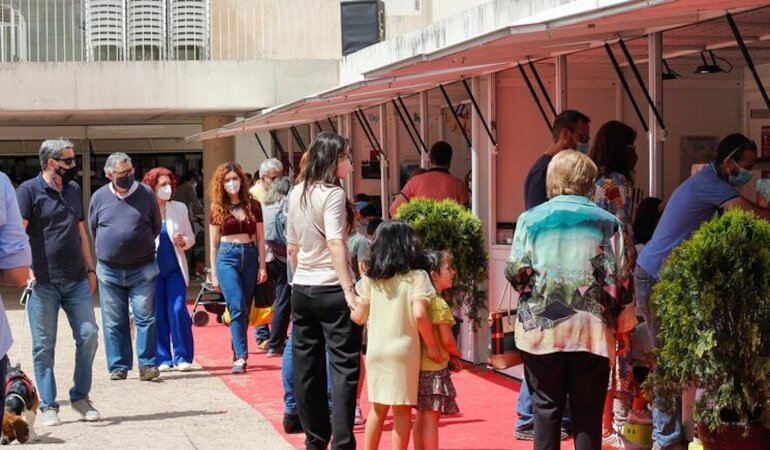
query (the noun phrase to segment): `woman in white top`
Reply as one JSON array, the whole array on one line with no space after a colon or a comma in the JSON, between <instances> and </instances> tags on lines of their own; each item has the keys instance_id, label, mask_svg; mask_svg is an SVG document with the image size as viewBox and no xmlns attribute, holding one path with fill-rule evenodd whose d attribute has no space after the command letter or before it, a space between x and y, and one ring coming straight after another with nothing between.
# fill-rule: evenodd
<instances>
[{"instance_id":1,"label":"woman in white top","mask_svg":"<svg viewBox=\"0 0 770 450\"><path fill-rule=\"evenodd\" d=\"M346 242L352 222L353 214L339 180L348 176L353 167L347 140L335 133L322 132L315 139L307 152L307 160L298 183L289 195L287 232L288 254L293 274L291 302L293 326L293 358L295 392L300 420L306 435L306 448L325 449L331 440L335 449L355 449L353 423L360 366L361 328L351 321L349 305L355 305L355 292ZM332 408L331 419L328 413L327 379L324 354L327 348L332 381Z\"/></svg>"},{"instance_id":2,"label":"woman in white top","mask_svg":"<svg viewBox=\"0 0 770 450\"><path fill-rule=\"evenodd\" d=\"M190 370L192 366L194 347L192 331L192 322L186 304L186 293L189 282L188 268L185 251L194 245L195 239L190 222L187 208L183 203L170 200L174 190L174 174L168 169L160 167L149 170L143 177L143 183L151 187L155 193L161 214L162 224L160 235L156 239L156 257L159 269L154 306L157 333L156 362L159 371L169 371L173 366L182 371Z\"/></svg>"}]
</instances>

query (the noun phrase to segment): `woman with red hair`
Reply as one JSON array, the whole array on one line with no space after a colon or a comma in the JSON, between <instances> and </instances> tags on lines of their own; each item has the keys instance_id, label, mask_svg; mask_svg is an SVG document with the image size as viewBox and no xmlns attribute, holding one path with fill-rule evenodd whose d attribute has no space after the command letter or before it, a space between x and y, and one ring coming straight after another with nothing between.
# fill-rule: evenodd
<instances>
[{"instance_id":1,"label":"woman with red hair","mask_svg":"<svg viewBox=\"0 0 770 450\"><path fill-rule=\"evenodd\" d=\"M156 257L159 270L156 286L155 304L154 306L157 332L156 363L160 372L167 371L174 367L183 372L192 369L194 349L192 330L192 323L185 301L189 278L185 250L193 246L195 241L186 205L180 202L170 200L175 189L175 177L169 169L158 167L146 172L143 178L143 183L151 187L155 193L161 214L162 222L160 235L156 239Z\"/></svg>"},{"instance_id":2,"label":"woman with red hair","mask_svg":"<svg viewBox=\"0 0 770 450\"><path fill-rule=\"evenodd\" d=\"M247 332L250 307L255 290L255 282L261 284L267 280L264 233L262 213L259 203L251 198L244 173L240 165L233 162L219 164L214 172L210 184L210 214L209 223L211 260L212 264L211 279L213 286L221 289L230 314L230 329L234 358L232 373L241 374L246 372L248 355Z\"/></svg>"}]
</instances>

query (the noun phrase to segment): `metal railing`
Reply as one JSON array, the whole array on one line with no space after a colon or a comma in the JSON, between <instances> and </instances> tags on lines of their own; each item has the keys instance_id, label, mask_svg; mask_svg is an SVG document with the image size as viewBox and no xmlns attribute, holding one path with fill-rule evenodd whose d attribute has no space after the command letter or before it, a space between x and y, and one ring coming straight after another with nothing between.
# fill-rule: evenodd
<instances>
[{"instance_id":1,"label":"metal railing","mask_svg":"<svg viewBox=\"0 0 770 450\"><path fill-rule=\"evenodd\" d=\"M0 62L120 61L131 60L208 59L210 42L209 9L209 0L0 0Z\"/></svg>"}]
</instances>

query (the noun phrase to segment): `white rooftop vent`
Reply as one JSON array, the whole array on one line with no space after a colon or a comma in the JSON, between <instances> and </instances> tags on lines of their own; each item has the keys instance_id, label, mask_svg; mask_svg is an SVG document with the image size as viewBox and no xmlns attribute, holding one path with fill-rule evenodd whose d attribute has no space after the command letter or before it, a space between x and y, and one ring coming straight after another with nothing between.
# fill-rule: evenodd
<instances>
[{"instance_id":1,"label":"white rooftop vent","mask_svg":"<svg viewBox=\"0 0 770 450\"><path fill-rule=\"evenodd\" d=\"M84 8L87 57L87 61L116 61L125 59L125 9L123 0L84 0Z\"/></svg>"},{"instance_id":2,"label":"white rooftop vent","mask_svg":"<svg viewBox=\"0 0 770 450\"><path fill-rule=\"evenodd\" d=\"M27 28L26 21L20 11L20 10L11 5L0 5L0 62L27 61Z\"/></svg>"},{"instance_id":3,"label":"white rooftop vent","mask_svg":"<svg viewBox=\"0 0 770 450\"><path fill-rule=\"evenodd\" d=\"M181 60L204 60L209 58L209 0L170 0L170 50L172 59Z\"/></svg>"},{"instance_id":4,"label":"white rooftop vent","mask_svg":"<svg viewBox=\"0 0 770 450\"><path fill-rule=\"evenodd\" d=\"M127 0L127 45L131 60L166 60L166 0Z\"/></svg>"}]
</instances>

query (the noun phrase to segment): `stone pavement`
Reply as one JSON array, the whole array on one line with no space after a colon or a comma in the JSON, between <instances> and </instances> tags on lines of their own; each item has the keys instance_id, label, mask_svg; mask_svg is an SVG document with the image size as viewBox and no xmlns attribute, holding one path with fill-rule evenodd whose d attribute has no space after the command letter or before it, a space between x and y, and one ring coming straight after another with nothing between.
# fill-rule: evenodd
<instances>
[{"instance_id":1,"label":"stone pavement","mask_svg":"<svg viewBox=\"0 0 770 450\"><path fill-rule=\"evenodd\" d=\"M230 391L219 377L201 370L183 373L177 372L164 373L158 382L140 382L136 368L125 381L110 381L107 371L102 335L100 330L91 398L102 416L102 422L90 423L79 421L79 416L69 406L68 395L74 367L74 343L66 316L60 311L55 367L62 425L57 427L35 426L40 441L25 448L56 449L259 449L293 449L262 415ZM12 365L17 361L19 344L23 346L21 360L22 369L35 379L31 359L31 343L28 325L23 325L23 312L18 304L20 289L2 289L4 303L15 341L8 355ZM97 301L94 308L98 324L102 323Z\"/></svg>"}]
</instances>

